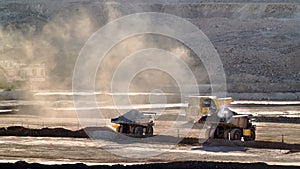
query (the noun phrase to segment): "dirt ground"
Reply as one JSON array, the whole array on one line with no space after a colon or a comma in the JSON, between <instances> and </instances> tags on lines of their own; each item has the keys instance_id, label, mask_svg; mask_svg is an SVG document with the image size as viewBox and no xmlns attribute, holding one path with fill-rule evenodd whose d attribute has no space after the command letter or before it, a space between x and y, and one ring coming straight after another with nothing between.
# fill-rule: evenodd
<instances>
[{"instance_id":1,"label":"dirt ground","mask_svg":"<svg viewBox=\"0 0 300 169\"><path fill-rule=\"evenodd\" d=\"M48 137L26 137L2 136L0 139L0 160L6 162L15 162L21 160L28 162L47 164L85 163L89 165L104 164L114 165L115 164L136 164L187 161L226 162L258 163L262 162L271 165L286 165L300 166L300 154L299 150L293 149L283 149L272 147L263 148L215 145L201 145L197 144L193 145L174 145L169 143L161 144L153 142L131 143L103 141L80 138L66 138L58 137L54 138ZM275 122L255 122L257 129L257 142L264 141L281 142L283 137L285 143L294 144L300 144L299 138L300 136L300 124L292 123L282 123L274 121ZM81 127L77 119L71 118L60 118L36 117L20 115L5 115L0 118L2 126L17 125L21 125L32 128L53 127L61 127L69 129L76 130ZM187 137L201 138L202 129L200 129L195 126L190 130L188 124L182 121L174 122L174 114L170 114L171 111L166 111L168 116L161 116L156 120L155 131L155 135L167 135L177 137L183 137L185 131L189 131ZM248 109L244 107L239 109L243 112L257 112L261 115L267 114L272 117L276 117L283 108L277 107L270 107L261 109L253 107ZM298 107L291 106L284 107L285 112L298 112ZM175 123L182 127L169 130ZM99 126L104 123L96 124L96 120L94 126ZM104 122L108 123L109 119Z\"/></svg>"},{"instance_id":2,"label":"dirt ground","mask_svg":"<svg viewBox=\"0 0 300 169\"><path fill-rule=\"evenodd\" d=\"M256 139L262 141L273 141L282 142L282 134L285 143L295 143L300 144L300 139L299 141L300 133L300 124L281 122L254 122L257 130ZM51 128L60 127L72 130L77 130L81 128L80 122L76 119L70 118L51 118L20 116L21 117L11 116L2 117L0 119L0 127L17 126L22 126L28 128L38 128L49 127ZM188 124L186 128L180 126L177 130L176 128L177 124L172 131L173 132L165 133L171 126L175 124L175 121L168 120L162 119L164 120L157 120L154 129L155 135L171 135L177 137L194 137L199 138L204 137L202 130L203 126L190 128L192 127L192 124ZM105 122L95 121L93 126L95 127L104 125L110 125L110 119L106 119ZM185 121L180 123L185 124ZM180 122L176 122L178 124Z\"/></svg>"},{"instance_id":3,"label":"dirt ground","mask_svg":"<svg viewBox=\"0 0 300 169\"><path fill-rule=\"evenodd\" d=\"M256 140L261 141L271 141L282 142L282 138L285 143L295 143L300 144L300 124L294 119L299 119L300 113L300 105L283 105L279 106L269 105L234 105L231 109L241 114L251 114L258 120L254 123L257 129L256 136ZM0 115L0 127L17 126L22 126L28 128L41 128L48 127L52 128L59 127L71 130L78 130L87 126L82 125L76 116L76 112L66 111L59 111L55 112L61 116L57 117L53 117L45 116L41 113L37 115L27 115L20 112L13 114ZM204 138L202 130L203 126L195 126L191 123L187 123L187 119L177 119L180 112L180 110L172 109L162 111L156 118L154 130L154 134L159 135L170 135L176 137L187 137ZM90 119L92 127L107 126L111 126L110 119ZM286 118L283 122L281 117L287 117L292 119L290 123ZM272 118L267 121L259 120L266 118L264 117ZM62 118L65 114L68 118ZM171 128L171 131L167 131Z\"/></svg>"},{"instance_id":4,"label":"dirt ground","mask_svg":"<svg viewBox=\"0 0 300 169\"><path fill-rule=\"evenodd\" d=\"M129 144L118 144L101 141L95 141L88 139L73 138L27 137L1 137L0 154L1 161L10 162L15 162L21 160L33 163L52 164L84 163L88 165L105 164L113 165L114 164L129 164L160 163L182 161L195 161L218 162L229 162L252 163L264 162L270 165L292 165L299 166L300 156L300 151L295 151L278 149L254 148L227 146L216 146L182 145L173 147L168 144L142 143ZM150 155L151 154L157 154L153 156L142 156L145 155Z\"/></svg>"}]
</instances>

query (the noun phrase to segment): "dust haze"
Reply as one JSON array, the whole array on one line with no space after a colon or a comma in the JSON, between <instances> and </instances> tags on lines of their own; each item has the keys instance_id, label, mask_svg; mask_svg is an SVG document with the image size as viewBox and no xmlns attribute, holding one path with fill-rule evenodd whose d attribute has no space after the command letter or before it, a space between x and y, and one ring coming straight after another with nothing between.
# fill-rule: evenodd
<instances>
[{"instance_id":1,"label":"dust haze","mask_svg":"<svg viewBox=\"0 0 300 169\"><path fill-rule=\"evenodd\" d=\"M27 25L19 29L10 25L1 28L0 34L5 44L2 50L1 59L11 60L25 64L45 64L46 68L46 81L37 86L31 86L31 89L35 90L40 89L52 89L69 88L72 70L77 55L79 51L78 48L96 29L83 8L76 11L65 11L54 16L49 22L42 26L41 30L37 30L34 25ZM21 86L27 88L29 87L23 86Z\"/></svg>"},{"instance_id":2,"label":"dust haze","mask_svg":"<svg viewBox=\"0 0 300 169\"><path fill-rule=\"evenodd\" d=\"M36 25L26 24L15 24L2 25L0 28L0 36L4 44L1 50L1 59L24 64L45 64L45 81L21 86L22 89L39 90L71 90L71 86L74 66L80 50L91 35L106 23L110 22L122 16L121 12L114 4L106 3L106 11L100 11L107 17L97 18L85 7L72 8L58 13L52 17L43 25L39 29ZM199 79L206 80L205 69L201 69L199 62L193 54L190 54L190 50L176 40L161 36L148 34L129 38L116 45L107 55L99 67L97 81L97 90L110 92L110 82L114 71L120 62L130 54L142 49L151 48L160 48L171 52L178 56L186 62L191 65L191 69L197 70ZM151 86L156 84L156 86L160 83L165 85L159 87L170 88L175 85L169 80L171 79L162 75L148 71L144 78L142 74L134 80L135 84L132 84L132 90L143 91L147 91L151 90ZM151 75L151 82L148 80ZM173 71L178 71L175 67ZM141 82L136 80L141 78ZM99 11L103 8L99 7Z\"/></svg>"}]
</instances>

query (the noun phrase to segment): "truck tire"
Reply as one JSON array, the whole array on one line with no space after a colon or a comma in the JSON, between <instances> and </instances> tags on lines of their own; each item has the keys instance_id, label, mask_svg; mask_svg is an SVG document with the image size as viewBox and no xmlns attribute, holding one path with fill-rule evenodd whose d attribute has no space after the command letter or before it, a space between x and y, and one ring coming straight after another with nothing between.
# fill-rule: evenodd
<instances>
[{"instance_id":1,"label":"truck tire","mask_svg":"<svg viewBox=\"0 0 300 169\"><path fill-rule=\"evenodd\" d=\"M118 126L116 131L119 133L123 133L123 126Z\"/></svg>"},{"instance_id":2,"label":"truck tire","mask_svg":"<svg viewBox=\"0 0 300 169\"><path fill-rule=\"evenodd\" d=\"M149 136L153 136L153 127L151 126L147 126L146 131L146 135Z\"/></svg>"},{"instance_id":3,"label":"truck tire","mask_svg":"<svg viewBox=\"0 0 300 169\"><path fill-rule=\"evenodd\" d=\"M223 138L227 140L228 140L228 134L230 131L231 130L227 129L225 131L224 129L224 134Z\"/></svg>"},{"instance_id":4,"label":"truck tire","mask_svg":"<svg viewBox=\"0 0 300 169\"><path fill-rule=\"evenodd\" d=\"M224 127L220 126L218 126L215 130L214 134L214 138L221 139L223 139L225 130Z\"/></svg>"},{"instance_id":5,"label":"truck tire","mask_svg":"<svg viewBox=\"0 0 300 169\"><path fill-rule=\"evenodd\" d=\"M241 140L242 135L242 131L240 129L236 128L234 130L233 128L230 132L230 140Z\"/></svg>"},{"instance_id":6,"label":"truck tire","mask_svg":"<svg viewBox=\"0 0 300 169\"><path fill-rule=\"evenodd\" d=\"M251 130L250 132L250 136L246 136L244 137L244 141L255 141L256 135L254 130Z\"/></svg>"},{"instance_id":7,"label":"truck tire","mask_svg":"<svg viewBox=\"0 0 300 169\"><path fill-rule=\"evenodd\" d=\"M134 129L134 133L132 134L136 134L135 135L140 137L143 136L143 127L141 126L136 126Z\"/></svg>"},{"instance_id":8,"label":"truck tire","mask_svg":"<svg viewBox=\"0 0 300 169\"><path fill-rule=\"evenodd\" d=\"M119 133L129 133L129 127L126 125L120 125L117 129L116 131Z\"/></svg>"}]
</instances>

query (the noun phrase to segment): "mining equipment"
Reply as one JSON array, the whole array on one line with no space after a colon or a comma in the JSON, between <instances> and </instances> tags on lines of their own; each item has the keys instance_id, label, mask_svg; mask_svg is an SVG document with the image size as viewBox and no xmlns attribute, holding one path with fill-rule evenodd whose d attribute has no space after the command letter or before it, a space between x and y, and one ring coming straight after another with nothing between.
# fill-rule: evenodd
<instances>
[{"instance_id":1,"label":"mining equipment","mask_svg":"<svg viewBox=\"0 0 300 169\"><path fill-rule=\"evenodd\" d=\"M244 141L254 141L256 136L255 132L256 128L252 123L253 120L251 115L247 115L239 114L233 111L229 107L232 102L233 102L232 98L218 98L215 96L190 96L189 99L189 108L193 107L199 110L197 118L195 119L195 123L200 123L205 124L206 128L206 137L213 139L218 139L239 140L244 139Z\"/></svg>"}]
</instances>

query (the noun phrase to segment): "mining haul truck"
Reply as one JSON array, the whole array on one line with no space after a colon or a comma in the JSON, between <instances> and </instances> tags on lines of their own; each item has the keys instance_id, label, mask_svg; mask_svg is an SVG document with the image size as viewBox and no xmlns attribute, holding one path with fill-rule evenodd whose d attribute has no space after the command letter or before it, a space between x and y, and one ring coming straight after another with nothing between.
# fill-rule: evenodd
<instances>
[{"instance_id":1,"label":"mining haul truck","mask_svg":"<svg viewBox=\"0 0 300 169\"><path fill-rule=\"evenodd\" d=\"M123 115L120 116L116 118L111 118L111 123L114 123L113 127L116 128L117 133L123 134L134 137L149 137L153 136L154 117L156 113L148 112L142 112L133 109Z\"/></svg>"},{"instance_id":2,"label":"mining haul truck","mask_svg":"<svg viewBox=\"0 0 300 169\"><path fill-rule=\"evenodd\" d=\"M232 102L232 98L218 98L214 96L196 96L192 97L189 97L189 108L193 107L199 109L198 115L194 123L203 123L207 127L206 132L206 137L213 139L220 139L239 140L244 139L244 141L254 141L256 136L255 133L255 127L252 123L252 119L250 115L240 115L229 108L229 106Z\"/></svg>"}]
</instances>

